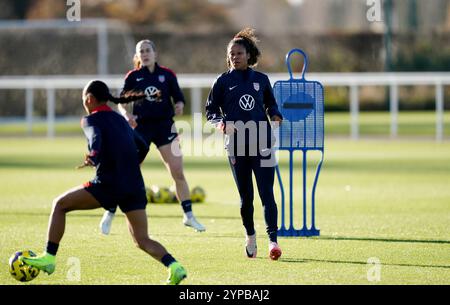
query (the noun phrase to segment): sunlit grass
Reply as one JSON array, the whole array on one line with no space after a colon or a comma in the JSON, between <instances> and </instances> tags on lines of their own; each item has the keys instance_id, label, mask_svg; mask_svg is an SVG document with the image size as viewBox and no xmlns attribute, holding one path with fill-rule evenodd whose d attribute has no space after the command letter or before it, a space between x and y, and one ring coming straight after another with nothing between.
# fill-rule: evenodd
<instances>
[{"instance_id":1,"label":"sunlit grass","mask_svg":"<svg viewBox=\"0 0 450 305\"><path fill-rule=\"evenodd\" d=\"M187 268L189 276L185 284L373 284L450 284L449 224L450 220L450 143L436 143L432 141L413 142L386 140L347 141L343 140L326 140L325 161L319 180L316 196L316 221L322 236L314 238L278 238L284 254L276 263L267 258L267 240L261 203L255 190L255 222L258 239L258 257L254 260L246 259L244 252L244 231L239 212L239 197L225 156L185 156L185 174L191 187L199 184L207 191L206 203L194 204L194 212L207 228L206 232L199 234L183 226L181 207L176 204L148 204L149 233L164 245ZM7 272L7 258L17 250L30 249L39 252L44 249L48 218L53 198L73 186L78 185L92 178L93 169L74 170L81 161L86 148L85 140L81 137L49 139L43 138L0 138L0 253L1 261L0 284L19 284ZM68 213L66 230L57 259L57 271L51 276L42 274L31 284L162 284L166 277L166 269L133 245L122 213L118 213L109 236L102 236L97 230L103 210ZM156 150L153 146L142 168L146 184L171 185L172 181L161 161ZM301 156L297 154L295 166L295 226L299 228L301 220ZM379 282L369 282L366 275L371 266L366 263L372 257L378 258L381 264L381 277ZM72 282L68 275L71 267L69 263L72 257L79 259L81 266L81 282ZM308 170L308 186L310 187L318 155L311 152ZM287 179L287 156L281 152L282 176ZM275 182L275 193L280 214L281 207L279 187ZM184 143L186 149L195 144Z\"/></svg>"}]
</instances>

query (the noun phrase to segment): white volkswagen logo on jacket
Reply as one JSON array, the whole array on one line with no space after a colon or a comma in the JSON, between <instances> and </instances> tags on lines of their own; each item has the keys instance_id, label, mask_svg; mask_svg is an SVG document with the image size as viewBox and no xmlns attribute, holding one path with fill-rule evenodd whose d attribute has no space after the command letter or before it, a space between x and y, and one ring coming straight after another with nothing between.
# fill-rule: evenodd
<instances>
[{"instance_id":1,"label":"white volkswagen logo on jacket","mask_svg":"<svg viewBox=\"0 0 450 305\"><path fill-rule=\"evenodd\" d=\"M255 105L255 101L253 97L254 96L248 95L250 94L246 94L242 96L239 101L239 104L242 109L246 111L249 111L253 109Z\"/></svg>"},{"instance_id":2,"label":"white volkswagen logo on jacket","mask_svg":"<svg viewBox=\"0 0 450 305\"><path fill-rule=\"evenodd\" d=\"M157 88L153 86L150 86L145 89L146 99L149 101L155 101L156 99L156 94L158 91L158 89Z\"/></svg>"}]
</instances>

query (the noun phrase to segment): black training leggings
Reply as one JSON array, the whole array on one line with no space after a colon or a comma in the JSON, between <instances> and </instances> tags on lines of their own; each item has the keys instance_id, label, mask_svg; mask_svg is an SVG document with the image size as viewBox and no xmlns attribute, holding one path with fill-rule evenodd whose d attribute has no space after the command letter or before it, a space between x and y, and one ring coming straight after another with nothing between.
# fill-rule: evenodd
<instances>
[{"instance_id":1,"label":"black training leggings","mask_svg":"<svg viewBox=\"0 0 450 305\"><path fill-rule=\"evenodd\" d=\"M262 159L268 159L267 157L263 157L259 156L230 156L229 159L230 166L240 195L241 203L241 209L240 209L242 221L248 235L252 235L255 233L253 217L254 208L253 205L254 193L252 179L252 170L256 179L259 195L261 199L264 210L264 216L266 224L266 231L271 241L277 242L277 221L278 219L276 203L274 197L273 191L275 168L272 166L267 167L261 166Z\"/></svg>"}]
</instances>

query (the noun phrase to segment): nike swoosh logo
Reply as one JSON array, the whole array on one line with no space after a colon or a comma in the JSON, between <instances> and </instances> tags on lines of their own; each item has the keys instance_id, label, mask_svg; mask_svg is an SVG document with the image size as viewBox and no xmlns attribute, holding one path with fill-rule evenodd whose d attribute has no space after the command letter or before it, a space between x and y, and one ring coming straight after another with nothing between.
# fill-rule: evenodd
<instances>
[{"instance_id":1,"label":"nike swoosh logo","mask_svg":"<svg viewBox=\"0 0 450 305\"><path fill-rule=\"evenodd\" d=\"M239 85L236 85L232 87L229 87L229 89L230 91L237 87Z\"/></svg>"},{"instance_id":2,"label":"nike swoosh logo","mask_svg":"<svg viewBox=\"0 0 450 305\"><path fill-rule=\"evenodd\" d=\"M144 79L145 78L137 78L136 81L138 82Z\"/></svg>"},{"instance_id":3,"label":"nike swoosh logo","mask_svg":"<svg viewBox=\"0 0 450 305\"><path fill-rule=\"evenodd\" d=\"M176 135L172 135L168 137L169 142L170 141L176 137Z\"/></svg>"}]
</instances>

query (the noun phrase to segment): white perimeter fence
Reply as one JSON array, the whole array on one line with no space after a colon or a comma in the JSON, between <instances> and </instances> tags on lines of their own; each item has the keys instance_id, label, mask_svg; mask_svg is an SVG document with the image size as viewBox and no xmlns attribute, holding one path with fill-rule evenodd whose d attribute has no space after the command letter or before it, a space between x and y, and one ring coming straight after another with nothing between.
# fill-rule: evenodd
<instances>
[{"instance_id":1,"label":"white perimeter fence","mask_svg":"<svg viewBox=\"0 0 450 305\"><path fill-rule=\"evenodd\" d=\"M430 85L435 87L436 131L435 137L437 141L442 141L444 137L444 86L450 84L450 72L430 72L428 73L311 73L307 74L307 80L315 80L321 82L325 87L348 87L350 94L350 137L355 140L359 138L359 86L388 86L390 94L390 136L394 138L398 135L398 117L399 105L398 86ZM26 108L25 119L27 123L27 129L31 134L33 119L34 89L46 89L47 101L47 137L55 137L55 89L82 89L89 80L96 79L102 79L113 89L119 90L123 84L123 75L92 75L78 76L60 75L58 76L0 76L0 89L22 89L26 91ZM202 88L210 88L217 75L205 74L178 74L179 86L189 90L192 103L191 108L192 113L200 113L203 104L202 97ZM287 73L268 74L272 86L276 80L286 80L288 77ZM300 74L295 74L294 78L300 78Z\"/></svg>"}]
</instances>

